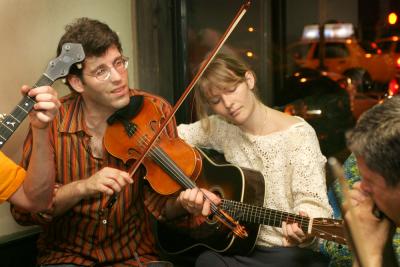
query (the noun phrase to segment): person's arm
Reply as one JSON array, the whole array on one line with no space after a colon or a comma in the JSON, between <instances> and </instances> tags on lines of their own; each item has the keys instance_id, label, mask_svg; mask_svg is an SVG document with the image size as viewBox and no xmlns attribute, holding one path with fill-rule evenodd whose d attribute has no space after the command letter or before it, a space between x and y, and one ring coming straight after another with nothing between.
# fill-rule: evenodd
<instances>
[{"instance_id":1,"label":"person's arm","mask_svg":"<svg viewBox=\"0 0 400 267\"><path fill-rule=\"evenodd\" d=\"M32 149L32 154L26 174L25 181L9 199L10 202L27 210L36 211L44 210L48 208L53 196L53 190L55 173L53 153L49 139L49 124L57 114L60 103L57 98L57 93L53 88L46 86L30 89L26 85L21 88L22 93L27 94L36 100L33 111L29 114L33 138Z\"/></svg>"},{"instance_id":2,"label":"person's arm","mask_svg":"<svg viewBox=\"0 0 400 267\"><path fill-rule=\"evenodd\" d=\"M313 217L331 217L332 211L328 201L326 186L325 171L325 165L326 159L321 153L315 132L308 124L307 126L298 128L297 132L291 137L289 152L290 158L293 168L291 188L293 199L294 211L296 213ZM303 232L297 224L285 224L283 229L284 237L283 243L288 246L297 245L301 247L310 246L314 239Z\"/></svg>"},{"instance_id":3,"label":"person's arm","mask_svg":"<svg viewBox=\"0 0 400 267\"><path fill-rule=\"evenodd\" d=\"M395 232L395 224L392 222L385 216L381 218L376 217L373 213L375 206L371 197L362 191L360 182L356 182L353 186L349 193L349 199L344 203L345 211L345 219L347 224L351 226L352 231L351 233L354 245L356 246L359 258L360 257L364 267L380 266L384 267L398 266L398 265L392 242L393 236ZM357 266L358 262L355 260L354 265Z\"/></svg>"},{"instance_id":4,"label":"person's arm","mask_svg":"<svg viewBox=\"0 0 400 267\"><path fill-rule=\"evenodd\" d=\"M104 193L108 195L112 195L121 191L123 187L128 184L132 184L133 180L127 172L108 167L105 167L90 177L86 179L79 180L59 187L56 192L52 209L46 214L53 217L61 215L71 208L83 199L91 197L98 194Z\"/></svg>"}]
</instances>

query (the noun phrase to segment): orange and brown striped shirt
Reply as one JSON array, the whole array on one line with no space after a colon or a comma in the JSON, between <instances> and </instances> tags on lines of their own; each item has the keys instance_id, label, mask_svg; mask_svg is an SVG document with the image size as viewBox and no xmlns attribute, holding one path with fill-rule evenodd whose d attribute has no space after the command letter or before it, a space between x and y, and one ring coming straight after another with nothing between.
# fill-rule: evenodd
<instances>
[{"instance_id":1,"label":"orange and brown striped shirt","mask_svg":"<svg viewBox=\"0 0 400 267\"><path fill-rule=\"evenodd\" d=\"M141 261L145 262L157 258L154 239L151 229L151 214L160 219L166 198L155 193L146 183L139 182L136 176L135 183L124 187L115 203L108 213L102 214L101 209L107 202L109 197L105 195L100 195L83 200L62 215L47 221L36 214L27 213L13 206L11 210L14 217L19 223L25 225L40 224L43 230L38 240L38 264L54 264L69 263L86 266L102 265L123 266L138 266L133 253L138 254ZM58 117L53 121L50 135L54 152L57 187L81 179L88 178L104 167L112 167L128 171L131 161L125 164L119 159L107 153L102 159L96 158L91 154L89 144L90 138L84 122L83 101L81 96L77 94L71 94L61 99L62 104ZM141 95L150 99L165 116L171 112L171 106L161 98L139 90L131 90L131 95ZM28 168L31 153L32 137L30 133L25 142L23 152L23 167ZM166 129L169 136L177 136L176 129L176 123L173 119ZM143 173L140 169L137 173Z\"/></svg>"}]
</instances>

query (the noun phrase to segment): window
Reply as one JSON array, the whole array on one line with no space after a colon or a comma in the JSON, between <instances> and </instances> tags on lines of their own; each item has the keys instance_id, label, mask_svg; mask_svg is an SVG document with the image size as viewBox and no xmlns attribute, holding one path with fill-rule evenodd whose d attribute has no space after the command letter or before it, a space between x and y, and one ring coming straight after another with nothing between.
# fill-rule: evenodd
<instances>
[{"instance_id":1,"label":"window","mask_svg":"<svg viewBox=\"0 0 400 267\"><path fill-rule=\"evenodd\" d=\"M345 44L343 43L325 43L325 58L344 58L349 56L349 52ZM315 59L319 58L319 46L320 45L316 44L316 48L314 52L313 58Z\"/></svg>"}]
</instances>

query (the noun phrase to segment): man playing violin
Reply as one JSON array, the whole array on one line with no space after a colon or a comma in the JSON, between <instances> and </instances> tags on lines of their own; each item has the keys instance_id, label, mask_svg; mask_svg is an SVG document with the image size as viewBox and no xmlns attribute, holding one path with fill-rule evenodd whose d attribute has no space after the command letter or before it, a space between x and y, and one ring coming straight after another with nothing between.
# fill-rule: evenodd
<instances>
[{"instance_id":1,"label":"man playing violin","mask_svg":"<svg viewBox=\"0 0 400 267\"><path fill-rule=\"evenodd\" d=\"M81 43L86 56L81 69L73 65L67 78L67 84L73 92L61 99L59 114L52 123L49 132L51 138L50 142L54 159L45 162L43 168L56 171L48 174L49 178L55 179L53 206L45 212L37 214L24 212L16 207L12 207L12 214L19 223L27 225L32 224L42 225L43 229L38 241L38 264L42 266L101 266L137 266L157 258L155 243L150 224L150 213L157 219L171 217L185 211L175 198L168 198L157 194L143 181L144 169L139 169L132 178L127 172L131 166L131 160L126 163L110 154L103 145L103 138L108 125L106 120L117 111L130 106L132 96L141 96L150 100L164 117L170 113L171 106L161 98L139 90L128 89L128 58L124 57L118 35L105 24L99 21L86 18L81 18L66 27L66 31L59 41L58 54L63 44L68 42ZM24 148L23 159L24 168L28 166L33 154L32 145L32 135L28 135ZM165 130L169 136L176 136L176 123L172 120ZM110 205L110 199L115 193L119 193L114 204ZM136 117L144 115L139 113Z\"/></svg>"},{"instance_id":2,"label":"man playing violin","mask_svg":"<svg viewBox=\"0 0 400 267\"><path fill-rule=\"evenodd\" d=\"M29 87L23 86L20 91L35 99L37 103L34 105L34 109L30 114L31 133L33 137L32 152L32 159L29 166L26 171L16 164L0 151L0 160L1 164L0 171L0 203L7 201L25 210L40 211L47 209L52 198L54 179L50 179L46 176L53 169L46 169L42 168L42 162L52 160L51 150L49 148L49 138L47 131L51 120L56 116L60 104L57 98L57 93L53 88L46 86L39 87L29 90Z\"/></svg>"},{"instance_id":3,"label":"man playing violin","mask_svg":"<svg viewBox=\"0 0 400 267\"><path fill-rule=\"evenodd\" d=\"M345 218L350 223L357 223L356 243L363 266L398 266L397 260L393 250L392 238L394 234L396 226L400 226L400 166L399 162L400 154L400 97L394 97L374 107L362 115L354 129L347 134L348 146L355 155L362 180L354 184L349 194L349 200L345 204L346 210ZM381 211L384 215L378 216L377 210Z\"/></svg>"}]
</instances>

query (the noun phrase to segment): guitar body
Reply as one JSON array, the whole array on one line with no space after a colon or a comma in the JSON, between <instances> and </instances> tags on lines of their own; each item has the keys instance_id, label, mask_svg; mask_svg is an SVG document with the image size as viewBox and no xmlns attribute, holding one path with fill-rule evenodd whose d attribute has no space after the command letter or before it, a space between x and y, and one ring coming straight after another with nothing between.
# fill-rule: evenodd
<instances>
[{"instance_id":1,"label":"guitar body","mask_svg":"<svg viewBox=\"0 0 400 267\"><path fill-rule=\"evenodd\" d=\"M186 252L197 254L207 248L221 253L234 254L240 254L244 255L250 253L254 247L260 228L260 224L250 223L246 223L239 220L239 223L244 226L248 234L247 238L242 239L233 235L231 231L214 218L209 218L199 226L188 231L172 226L167 223L163 223L157 222L156 232L159 245L163 252L170 255L180 254ZM218 156L209 154L208 155L203 151L199 150L203 160L203 168L199 177L196 182L198 188L205 188L223 198L246 203L257 206L263 206L264 202L264 179L261 173L250 169L242 168L225 162L220 154Z\"/></svg>"}]
</instances>

